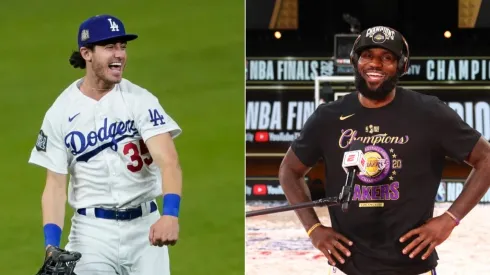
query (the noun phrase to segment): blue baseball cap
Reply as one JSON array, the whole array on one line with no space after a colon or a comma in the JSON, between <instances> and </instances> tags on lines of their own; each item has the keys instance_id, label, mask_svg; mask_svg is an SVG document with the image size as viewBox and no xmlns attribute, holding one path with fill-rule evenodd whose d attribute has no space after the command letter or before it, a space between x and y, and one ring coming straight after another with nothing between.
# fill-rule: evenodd
<instances>
[{"instance_id":1,"label":"blue baseball cap","mask_svg":"<svg viewBox=\"0 0 490 275\"><path fill-rule=\"evenodd\" d=\"M107 40L116 39L120 39L126 41L135 40L138 36L134 34L126 34L125 28L121 20L113 16L107 15L98 15L90 18L86 20L80 25L78 33L78 44L79 48L85 46L89 44L96 44Z\"/></svg>"}]
</instances>

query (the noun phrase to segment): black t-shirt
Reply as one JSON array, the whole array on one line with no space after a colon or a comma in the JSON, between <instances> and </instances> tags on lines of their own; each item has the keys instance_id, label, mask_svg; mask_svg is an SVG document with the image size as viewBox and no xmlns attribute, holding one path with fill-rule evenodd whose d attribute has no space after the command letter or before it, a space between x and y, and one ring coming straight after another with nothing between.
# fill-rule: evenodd
<instances>
[{"instance_id":1,"label":"black t-shirt","mask_svg":"<svg viewBox=\"0 0 490 275\"><path fill-rule=\"evenodd\" d=\"M300 135L292 144L292 149L301 161L308 166L313 166L320 160L324 161L326 172L326 197L338 196L345 182L346 174L341 166L344 152L348 151L350 142L358 138L365 146L364 154L367 160L366 175L356 176L352 200L347 213L342 212L340 207L330 207L329 212L333 228L353 241L352 257L345 257L347 263L337 266L347 275L418 274L428 271L437 265L438 256L435 250L427 260L420 260L425 250L412 259L402 253L403 249L411 240L400 243L399 238L409 231L419 226L432 217L436 195L441 178L446 155L459 163L464 161L475 145L481 134L465 123L451 108L434 96L426 95L402 88L397 88L394 100L386 106L372 109L363 107L359 102L356 91L334 102L320 105L306 122Z\"/></svg>"}]
</instances>

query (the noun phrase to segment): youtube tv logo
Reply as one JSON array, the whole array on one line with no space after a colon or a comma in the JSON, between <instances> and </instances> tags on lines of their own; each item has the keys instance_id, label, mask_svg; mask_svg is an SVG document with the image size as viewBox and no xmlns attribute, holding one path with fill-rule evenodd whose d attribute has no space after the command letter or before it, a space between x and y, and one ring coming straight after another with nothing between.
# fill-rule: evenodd
<instances>
[{"instance_id":1,"label":"youtube tv logo","mask_svg":"<svg viewBox=\"0 0 490 275\"><path fill-rule=\"evenodd\" d=\"M267 186L264 184L255 184L254 186L253 184L252 194L255 195L261 195L259 196L267 195Z\"/></svg>"},{"instance_id":2,"label":"youtube tv logo","mask_svg":"<svg viewBox=\"0 0 490 275\"><path fill-rule=\"evenodd\" d=\"M269 140L269 134L268 132L260 131L255 133L255 141L258 142L268 142Z\"/></svg>"},{"instance_id":3,"label":"youtube tv logo","mask_svg":"<svg viewBox=\"0 0 490 275\"><path fill-rule=\"evenodd\" d=\"M247 193L246 197L247 201L282 201L286 200L284 192L277 177L264 177L247 177L246 181ZM307 178L304 180L308 182Z\"/></svg>"}]
</instances>

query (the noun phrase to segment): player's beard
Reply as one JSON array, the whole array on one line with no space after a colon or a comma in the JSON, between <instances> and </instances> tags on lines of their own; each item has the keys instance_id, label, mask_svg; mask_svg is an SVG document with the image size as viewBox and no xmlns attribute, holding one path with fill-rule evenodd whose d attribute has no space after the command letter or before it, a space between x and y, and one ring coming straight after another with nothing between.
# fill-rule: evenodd
<instances>
[{"instance_id":1,"label":"player's beard","mask_svg":"<svg viewBox=\"0 0 490 275\"><path fill-rule=\"evenodd\" d=\"M354 70L355 78L355 86L360 93L365 97L372 100L381 100L385 99L388 95L395 87L399 80L398 73L390 77L384 81L379 87L372 91L368 86L366 80L362 76L358 70Z\"/></svg>"},{"instance_id":2,"label":"player's beard","mask_svg":"<svg viewBox=\"0 0 490 275\"><path fill-rule=\"evenodd\" d=\"M92 65L92 69L97 79L102 81L103 82L105 87L103 88L110 88L115 84L119 83L121 81L119 80L112 80L110 75L110 70L108 66L110 64L102 62L98 62L97 60L93 60Z\"/></svg>"}]
</instances>

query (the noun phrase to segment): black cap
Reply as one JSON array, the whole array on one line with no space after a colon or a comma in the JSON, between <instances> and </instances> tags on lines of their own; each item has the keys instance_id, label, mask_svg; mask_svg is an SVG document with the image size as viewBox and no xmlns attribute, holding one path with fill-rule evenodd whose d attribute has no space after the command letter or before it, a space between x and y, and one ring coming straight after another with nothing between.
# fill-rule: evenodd
<instances>
[{"instance_id":1,"label":"black cap","mask_svg":"<svg viewBox=\"0 0 490 275\"><path fill-rule=\"evenodd\" d=\"M358 54L362 51L368 48L383 48L392 52L399 58L403 54L404 46L403 47L404 41L403 36L395 29L383 26L376 26L365 30L361 33L356 44L353 49L354 52Z\"/></svg>"}]
</instances>

